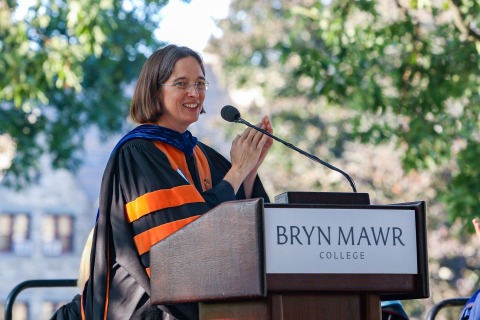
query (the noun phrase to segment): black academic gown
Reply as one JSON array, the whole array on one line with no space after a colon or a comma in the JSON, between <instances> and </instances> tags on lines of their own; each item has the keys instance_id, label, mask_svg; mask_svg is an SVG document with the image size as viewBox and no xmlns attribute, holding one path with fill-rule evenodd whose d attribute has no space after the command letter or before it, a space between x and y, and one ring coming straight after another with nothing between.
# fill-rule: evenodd
<instances>
[{"instance_id":1,"label":"black academic gown","mask_svg":"<svg viewBox=\"0 0 480 320\"><path fill-rule=\"evenodd\" d=\"M172 190L179 186L189 188L190 183L177 171L173 169L166 154L156 147L153 141L144 139L134 139L125 143L113 153L107 165L102 182L98 217L94 234L91 259L91 273L82 298L86 319L158 319L164 311L178 319L198 319L198 304L152 306L150 302L150 285L148 273L149 263L149 253L139 253L135 244L134 238L153 225L163 225L196 216L206 212L222 202L246 198L242 187L235 196L232 186L222 179L231 167L230 162L213 149L199 142L198 144L209 164L211 176L211 189L203 192L195 167L195 161L188 156L189 170L194 180L195 190L189 189L188 193L198 192L203 200L171 207L167 205L132 222L126 217L125 210L126 204L147 195L164 190ZM254 183L253 198L263 197L265 202L270 201L258 177Z\"/></svg>"}]
</instances>

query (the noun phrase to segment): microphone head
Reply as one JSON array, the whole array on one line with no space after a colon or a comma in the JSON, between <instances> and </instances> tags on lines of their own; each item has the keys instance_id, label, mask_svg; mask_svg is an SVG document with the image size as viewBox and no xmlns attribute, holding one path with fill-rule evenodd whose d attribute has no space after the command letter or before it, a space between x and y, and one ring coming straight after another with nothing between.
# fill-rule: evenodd
<instances>
[{"instance_id":1,"label":"microphone head","mask_svg":"<svg viewBox=\"0 0 480 320\"><path fill-rule=\"evenodd\" d=\"M221 111L221 115L223 119L229 122L237 122L240 118L240 113L238 109L233 106L229 105L225 105L222 109Z\"/></svg>"}]
</instances>

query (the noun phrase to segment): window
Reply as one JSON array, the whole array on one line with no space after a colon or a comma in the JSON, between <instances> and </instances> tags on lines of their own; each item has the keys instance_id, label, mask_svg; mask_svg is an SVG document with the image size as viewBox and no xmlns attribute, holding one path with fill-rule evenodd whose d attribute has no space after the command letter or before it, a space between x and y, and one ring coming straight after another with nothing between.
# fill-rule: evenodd
<instances>
[{"instance_id":1,"label":"window","mask_svg":"<svg viewBox=\"0 0 480 320\"><path fill-rule=\"evenodd\" d=\"M42 228L42 241L43 253L48 256L58 256L62 254L73 252L73 217L69 215L46 215L44 218Z\"/></svg>"},{"instance_id":2,"label":"window","mask_svg":"<svg viewBox=\"0 0 480 320\"><path fill-rule=\"evenodd\" d=\"M67 303L68 302L59 302L45 301L42 303L41 316L37 319L42 320L50 320L53 315L59 308Z\"/></svg>"},{"instance_id":3,"label":"window","mask_svg":"<svg viewBox=\"0 0 480 320\"><path fill-rule=\"evenodd\" d=\"M12 319L17 320L26 320L29 318L28 315L28 304L24 302L19 301L15 301L13 305L12 312ZM0 320L4 320L5 310L5 304L0 304Z\"/></svg>"},{"instance_id":4,"label":"window","mask_svg":"<svg viewBox=\"0 0 480 320\"><path fill-rule=\"evenodd\" d=\"M0 214L0 253L13 253L26 256L32 254L32 246L30 233L31 225L30 216L26 213L14 213L10 214Z\"/></svg>"}]
</instances>

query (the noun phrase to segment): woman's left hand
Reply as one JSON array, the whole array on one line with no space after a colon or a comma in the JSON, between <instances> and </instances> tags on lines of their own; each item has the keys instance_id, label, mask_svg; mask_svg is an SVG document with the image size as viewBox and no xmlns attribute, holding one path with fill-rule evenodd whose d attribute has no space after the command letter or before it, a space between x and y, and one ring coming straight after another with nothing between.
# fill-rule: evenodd
<instances>
[{"instance_id":1,"label":"woman's left hand","mask_svg":"<svg viewBox=\"0 0 480 320\"><path fill-rule=\"evenodd\" d=\"M243 186L245 191L246 198L251 198L253 193L253 187L257 174L258 170L260 166L263 162L269 150L273 143L273 138L266 135L264 135L267 139L264 144L261 151L257 162L253 168L248 174L243 182ZM263 129L272 134L273 134L273 129L268 116L264 116L261 122L256 126Z\"/></svg>"},{"instance_id":2,"label":"woman's left hand","mask_svg":"<svg viewBox=\"0 0 480 320\"><path fill-rule=\"evenodd\" d=\"M251 174L255 176L256 176L258 170L260 166L263 162L265 158L273 143L273 138L269 137L268 136L267 140L264 145L256 165L255 166L250 173ZM273 129L269 119L268 116L264 116L262 120L257 126L265 130L271 134L273 134Z\"/></svg>"}]
</instances>

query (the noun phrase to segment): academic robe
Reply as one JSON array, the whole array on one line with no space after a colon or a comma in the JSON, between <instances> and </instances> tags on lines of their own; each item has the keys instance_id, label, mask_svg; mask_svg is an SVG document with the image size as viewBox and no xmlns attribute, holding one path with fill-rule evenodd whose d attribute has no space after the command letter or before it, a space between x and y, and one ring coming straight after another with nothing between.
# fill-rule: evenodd
<instances>
[{"instance_id":1,"label":"academic robe","mask_svg":"<svg viewBox=\"0 0 480 320\"><path fill-rule=\"evenodd\" d=\"M178 137L173 132L174 140L158 138L162 133L146 134L146 137L131 134L129 139L122 139L122 144L116 147L109 160L102 180L99 209L93 240L90 277L82 296L82 319L158 319L163 312L178 319L198 319L198 304L190 304L159 306L152 306L150 302L149 262L149 252L151 246L197 218L201 215L222 202L246 198L242 187L235 196L232 186L222 179L231 167L230 162L213 149L183 134L178 145ZM270 200L257 176L252 197L263 197L266 203ZM193 146L182 151L176 147L183 147L184 139ZM150 129L156 131L156 126L138 126L135 130Z\"/></svg>"}]
</instances>

